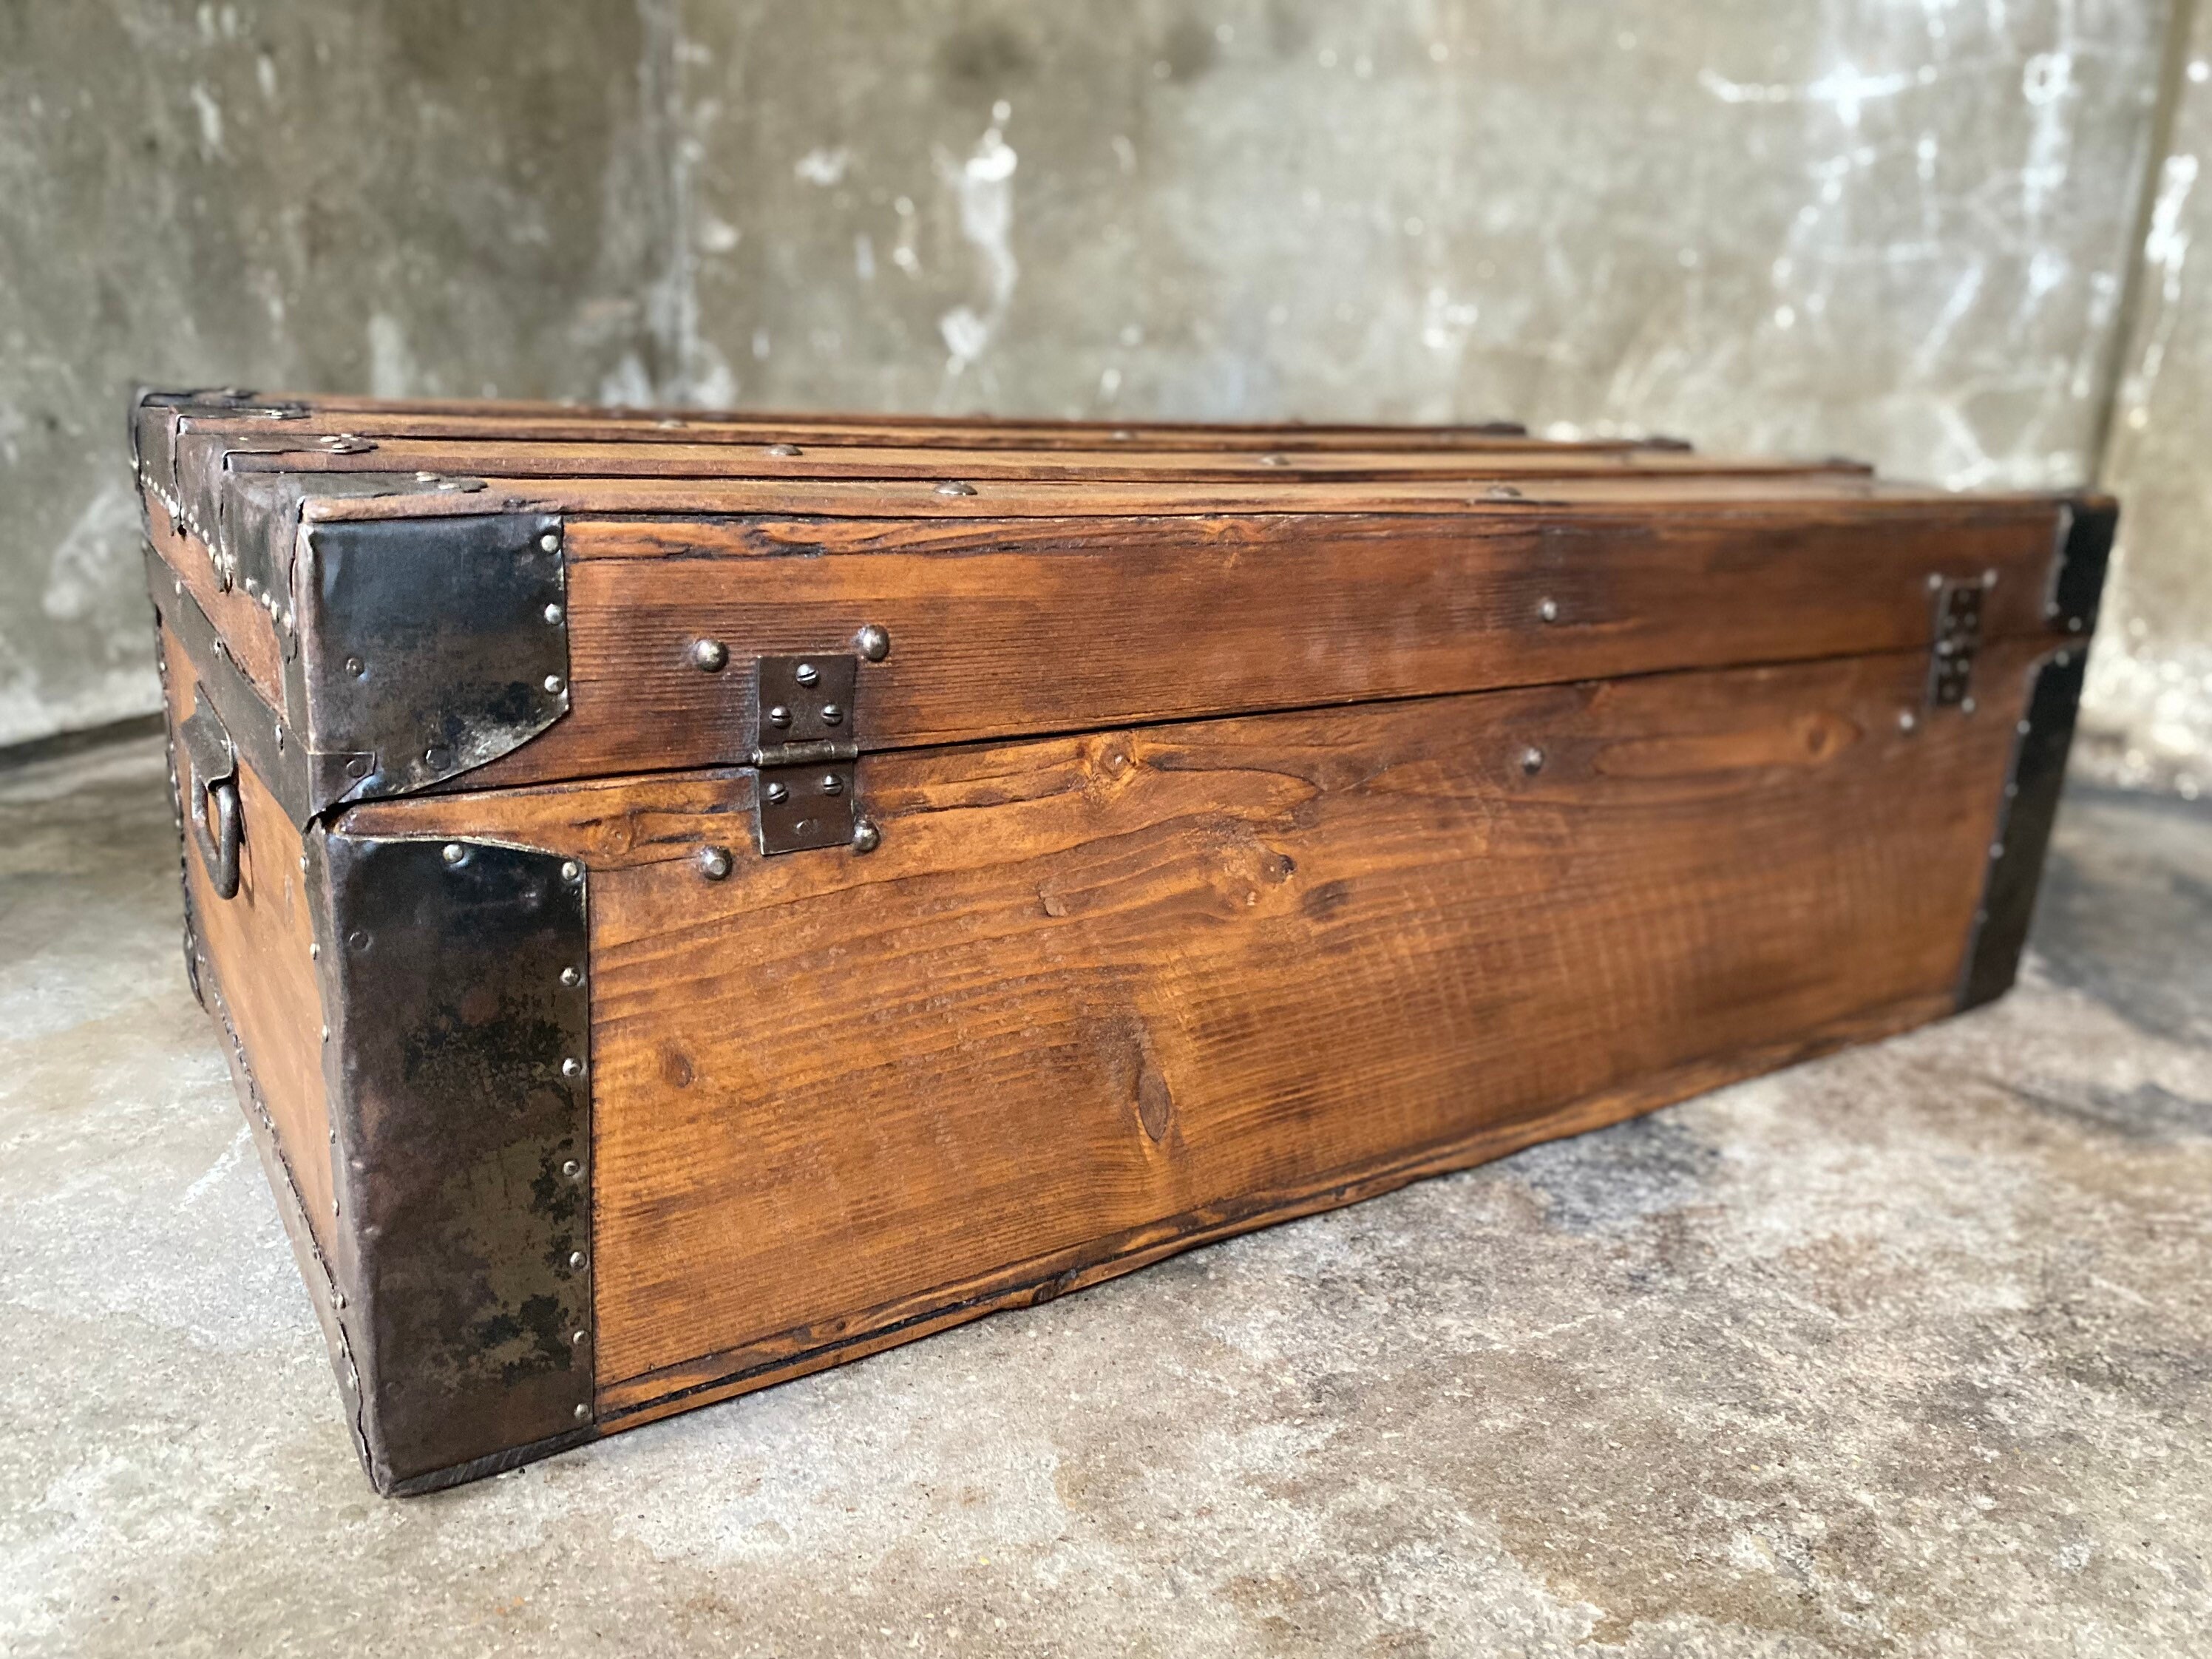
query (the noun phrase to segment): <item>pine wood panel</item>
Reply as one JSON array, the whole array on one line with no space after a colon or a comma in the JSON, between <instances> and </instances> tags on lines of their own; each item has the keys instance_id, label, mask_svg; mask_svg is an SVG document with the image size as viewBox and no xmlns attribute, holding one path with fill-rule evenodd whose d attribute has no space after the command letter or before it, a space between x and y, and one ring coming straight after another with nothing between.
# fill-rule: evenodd
<instances>
[{"instance_id":1,"label":"pine wood panel","mask_svg":"<svg viewBox=\"0 0 2212 1659\"><path fill-rule=\"evenodd\" d=\"M1950 498L1940 492L1881 483L1856 471L1811 471L1769 475L1628 474L1491 482L1401 479L1234 483L969 481L953 474L944 480L665 479L635 477L514 478L483 474L481 491L441 490L427 481L418 493L309 496L302 509L307 522L390 520L525 510L582 515L783 515L907 520L1348 514L1352 513L1517 516L1558 506L1638 504L1668 507L1703 503L1908 501L1938 507ZM2049 497L1981 495L1975 503L2045 501ZM250 471L250 457L234 456L233 466ZM944 483L965 486L948 494Z\"/></svg>"},{"instance_id":2,"label":"pine wood panel","mask_svg":"<svg viewBox=\"0 0 2212 1659\"><path fill-rule=\"evenodd\" d=\"M240 590L221 588L207 548L178 526L161 501L149 497L144 501L148 538L176 582L192 596L225 642L226 648L265 702L274 708L283 707L281 645L272 620L253 599Z\"/></svg>"},{"instance_id":3,"label":"pine wood panel","mask_svg":"<svg viewBox=\"0 0 2212 1659\"><path fill-rule=\"evenodd\" d=\"M1297 480L1475 480L1651 475L1761 477L1806 474L1866 475L1871 469L1855 463L1709 457L1680 450L1333 450L1284 445L1265 451L1206 453L1073 449L976 451L952 455L942 448L885 446L592 441L500 439L360 438L341 449L319 447L312 435L276 430L250 441L188 432L179 440L179 473L228 466L233 471L428 472L506 478L902 479L1075 483L1150 480L1243 483L1259 488Z\"/></svg>"},{"instance_id":4,"label":"pine wood panel","mask_svg":"<svg viewBox=\"0 0 2212 1659\"><path fill-rule=\"evenodd\" d=\"M1928 575L1997 573L1984 619L1990 636L2038 631L2056 508L2049 501L1970 510L1861 505L1849 514L1803 507L1644 514L1553 514L1546 520L1350 517L1033 520L929 525L828 520L667 523L577 520L568 524L571 713L543 737L465 780L466 787L729 763L756 738L747 665L755 655L846 647L863 623L890 631L889 659L863 666L856 729L865 747L879 748L1242 712L1924 646L1932 632ZM732 667L702 674L689 654L701 636L725 642Z\"/></svg>"},{"instance_id":5,"label":"pine wood panel","mask_svg":"<svg viewBox=\"0 0 2212 1659\"><path fill-rule=\"evenodd\" d=\"M385 803L349 817L364 833L440 833L464 823L583 856L592 865L597 1348L607 1413L771 1380L1215 1236L1648 1106L1822 1044L1927 1018L1951 1006L2034 641L1984 651L1982 713L1898 726L1920 695L1924 653L1644 678L877 757L861 763L863 799L885 833L880 851L759 860L746 850L747 774ZM711 883L690 859L705 840L732 848L737 872Z\"/></svg>"},{"instance_id":6,"label":"pine wood panel","mask_svg":"<svg viewBox=\"0 0 2212 1659\"><path fill-rule=\"evenodd\" d=\"M149 405L143 418L183 431L252 435L287 429L378 436L519 437L609 441L885 442L965 448L1264 449L1286 442L1322 448L1605 450L1685 447L1678 440L1619 438L1541 439L1510 422L1430 426L1390 424L1115 422L891 414L838 415L816 411L645 410L521 402L451 400L413 401L276 394L268 400L305 404L305 414L288 419L182 411L172 406Z\"/></svg>"},{"instance_id":7,"label":"pine wood panel","mask_svg":"<svg viewBox=\"0 0 2212 1659\"><path fill-rule=\"evenodd\" d=\"M321 1036L325 1018L314 960L313 919L305 889L301 835L257 774L241 763L238 778L242 829L239 890L228 901L216 896L188 828L183 858L198 937L273 1127L277 1148L320 1249L331 1251L333 1184ZM169 720L173 731L191 713L196 680L187 653L165 626L162 635Z\"/></svg>"}]
</instances>

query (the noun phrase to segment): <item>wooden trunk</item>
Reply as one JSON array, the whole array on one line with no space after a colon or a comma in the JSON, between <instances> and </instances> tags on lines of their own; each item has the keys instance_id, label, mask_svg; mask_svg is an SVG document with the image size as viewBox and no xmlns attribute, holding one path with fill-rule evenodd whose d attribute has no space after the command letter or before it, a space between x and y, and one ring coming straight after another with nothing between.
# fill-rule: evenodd
<instances>
[{"instance_id":1,"label":"wooden trunk","mask_svg":"<svg viewBox=\"0 0 2212 1659\"><path fill-rule=\"evenodd\" d=\"M1216 428L641 413L539 405L265 398L234 393L150 394L133 413L184 839L188 967L227 1042L375 1485L422 1492L1114 1275L1206 1240L1340 1204L1986 1001L2011 983L2055 807L2115 514L2106 500L1905 489L1844 463L1714 462L1672 442L1543 443L1515 428Z\"/></svg>"}]
</instances>

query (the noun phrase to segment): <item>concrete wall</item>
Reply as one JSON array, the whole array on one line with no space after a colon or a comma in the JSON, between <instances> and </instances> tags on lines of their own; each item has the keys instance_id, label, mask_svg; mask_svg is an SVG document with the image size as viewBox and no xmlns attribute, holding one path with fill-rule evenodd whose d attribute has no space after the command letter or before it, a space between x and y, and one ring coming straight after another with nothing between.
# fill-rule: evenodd
<instances>
[{"instance_id":1,"label":"concrete wall","mask_svg":"<svg viewBox=\"0 0 2212 1659\"><path fill-rule=\"evenodd\" d=\"M2183 141L2212 131L2212 88L2187 77L2166 6L2110 0L1776 0L1534 7L1504 0L1146 0L1111 7L1000 0L708 0L239 4L0 1L0 743L151 708L118 412L133 379L729 404L1146 415L1526 419L1540 428L1668 429L1709 447L1856 453L1898 472L1960 484L2063 484L2093 477L2109 428L2115 477L2143 501L2124 556L2129 648L2097 682L2110 765L2169 781L2205 753L2212 696L2179 708L2142 690L2212 649L2212 534L2187 507L2212 487L2212 459L2191 453L2212 344L2183 256L2206 197L2176 151L2142 264L2145 186L2160 171L2166 83ZM2124 356L2130 413L2111 420Z\"/></svg>"}]
</instances>

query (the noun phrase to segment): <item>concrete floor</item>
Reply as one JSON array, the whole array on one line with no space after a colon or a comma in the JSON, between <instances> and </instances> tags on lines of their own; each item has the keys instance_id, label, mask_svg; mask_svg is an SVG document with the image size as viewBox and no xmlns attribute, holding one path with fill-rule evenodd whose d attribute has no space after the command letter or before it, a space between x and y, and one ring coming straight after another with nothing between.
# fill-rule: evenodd
<instances>
[{"instance_id":1,"label":"concrete floor","mask_svg":"<svg viewBox=\"0 0 2212 1659\"><path fill-rule=\"evenodd\" d=\"M2212 1637L2212 811L2118 795L2071 800L2024 986L1984 1012L1349 1210L1196 1253L1121 1281L434 1498L386 1503L369 1494L341 1424L335 1387L215 1042L179 969L173 845L156 749L143 744L0 775L0 1648L12 1653L1514 1654L2203 1654Z\"/></svg>"}]
</instances>

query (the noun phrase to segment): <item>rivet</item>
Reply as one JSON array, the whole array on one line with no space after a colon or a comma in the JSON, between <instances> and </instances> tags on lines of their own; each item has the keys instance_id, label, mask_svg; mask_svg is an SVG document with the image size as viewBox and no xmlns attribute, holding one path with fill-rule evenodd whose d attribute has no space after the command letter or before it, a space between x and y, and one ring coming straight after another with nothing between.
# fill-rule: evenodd
<instances>
[{"instance_id":1,"label":"rivet","mask_svg":"<svg viewBox=\"0 0 2212 1659\"><path fill-rule=\"evenodd\" d=\"M777 443L767 447L766 453L773 457L791 458L799 456L802 451L797 447L788 443Z\"/></svg>"},{"instance_id":2,"label":"rivet","mask_svg":"<svg viewBox=\"0 0 2212 1659\"><path fill-rule=\"evenodd\" d=\"M572 1332L570 1339L572 1346L581 1346L588 1341L589 1333L586 1330L580 1328Z\"/></svg>"},{"instance_id":3,"label":"rivet","mask_svg":"<svg viewBox=\"0 0 2212 1659\"><path fill-rule=\"evenodd\" d=\"M345 769L349 777L359 779L368 775L371 763L367 757L356 756L348 761Z\"/></svg>"},{"instance_id":4,"label":"rivet","mask_svg":"<svg viewBox=\"0 0 2212 1659\"><path fill-rule=\"evenodd\" d=\"M934 488L936 494L943 496L954 497L974 496L976 493L974 486L963 482L949 480L939 483Z\"/></svg>"},{"instance_id":5,"label":"rivet","mask_svg":"<svg viewBox=\"0 0 2212 1659\"><path fill-rule=\"evenodd\" d=\"M788 798L788 788L781 782L769 782L763 789L764 799L771 805L780 805Z\"/></svg>"},{"instance_id":6,"label":"rivet","mask_svg":"<svg viewBox=\"0 0 2212 1659\"><path fill-rule=\"evenodd\" d=\"M2024 718L2016 721L2015 729L2016 734L2025 737L2033 730L2031 722Z\"/></svg>"},{"instance_id":7,"label":"rivet","mask_svg":"<svg viewBox=\"0 0 2212 1659\"><path fill-rule=\"evenodd\" d=\"M366 951L370 946L371 938L368 933L363 930L356 929L348 935L348 944L356 951Z\"/></svg>"},{"instance_id":8,"label":"rivet","mask_svg":"<svg viewBox=\"0 0 2212 1659\"><path fill-rule=\"evenodd\" d=\"M1943 580L1940 574L1931 573L1926 577L1926 586L1931 592L1940 590L1943 584Z\"/></svg>"},{"instance_id":9,"label":"rivet","mask_svg":"<svg viewBox=\"0 0 2212 1659\"><path fill-rule=\"evenodd\" d=\"M321 1041L325 1043L328 1043L331 1039L331 1029L326 1024L321 1027Z\"/></svg>"},{"instance_id":10,"label":"rivet","mask_svg":"<svg viewBox=\"0 0 2212 1659\"><path fill-rule=\"evenodd\" d=\"M820 785L821 793L830 797L842 793L843 787L843 781L838 774L832 772L823 775Z\"/></svg>"},{"instance_id":11,"label":"rivet","mask_svg":"<svg viewBox=\"0 0 2212 1659\"><path fill-rule=\"evenodd\" d=\"M441 855L446 864L452 867L462 865L468 857L467 850L459 843L447 843L443 847Z\"/></svg>"},{"instance_id":12,"label":"rivet","mask_svg":"<svg viewBox=\"0 0 2212 1659\"><path fill-rule=\"evenodd\" d=\"M348 1305L347 1298L343 1291L333 1291L332 1297L333 1308L342 1310Z\"/></svg>"},{"instance_id":13,"label":"rivet","mask_svg":"<svg viewBox=\"0 0 2212 1659\"><path fill-rule=\"evenodd\" d=\"M319 942L311 943L310 951L311 960L319 960L320 948Z\"/></svg>"},{"instance_id":14,"label":"rivet","mask_svg":"<svg viewBox=\"0 0 2212 1659\"><path fill-rule=\"evenodd\" d=\"M591 1408L586 1403L578 1403L574 1409L574 1416L579 1423L588 1422L591 1417Z\"/></svg>"},{"instance_id":15,"label":"rivet","mask_svg":"<svg viewBox=\"0 0 2212 1659\"><path fill-rule=\"evenodd\" d=\"M1117 428L1113 430L1109 435L1114 441L1133 441L1136 434L1133 430L1127 428Z\"/></svg>"},{"instance_id":16,"label":"rivet","mask_svg":"<svg viewBox=\"0 0 2212 1659\"><path fill-rule=\"evenodd\" d=\"M584 981L581 970L573 965L562 969L559 977L561 983L565 987L574 988L580 986Z\"/></svg>"},{"instance_id":17,"label":"rivet","mask_svg":"<svg viewBox=\"0 0 2212 1659\"><path fill-rule=\"evenodd\" d=\"M839 704L823 704L820 710L820 718L827 724L833 726L841 723L843 711Z\"/></svg>"},{"instance_id":18,"label":"rivet","mask_svg":"<svg viewBox=\"0 0 2212 1659\"><path fill-rule=\"evenodd\" d=\"M1546 760L1545 752L1540 748L1532 745L1523 750L1520 757L1520 767L1525 774L1533 775L1540 770Z\"/></svg>"},{"instance_id":19,"label":"rivet","mask_svg":"<svg viewBox=\"0 0 2212 1659\"><path fill-rule=\"evenodd\" d=\"M1281 453L1262 453L1258 459L1259 465L1270 467L1279 467L1288 465L1288 458Z\"/></svg>"},{"instance_id":20,"label":"rivet","mask_svg":"<svg viewBox=\"0 0 2212 1659\"><path fill-rule=\"evenodd\" d=\"M856 853L865 854L876 849L880 843L880 831L873 823L866 819L857 821L853 830L852 845Z\"/></svg>"},{"instance_id":21,"label":"rivet","mask_svg":"<svg viewBox=\"0 0 2212 1659\"><path fill-rule=\"evenodd\" d=\"M348 656L345 662L345 667L348 672L356 678L362 677L366 672L366 665L362 659L357 656Z\"/></svg>"},{"instance_id":22,"label":"rivet","mask_svg":"<svg viewBox=\"0 0 2212 1659\"><path fill-rule=\"evenodd\" d=\"M1975 921L1978 925L1984 923L1988 921L1988 912L1986 908L1978 908L1975 914Z\"/></svg>"},{"instance_id":23,"label":"rivet","mask_svg":"<svg viewBox=\"0 0 2212 1659\"><path fill-rule=\"evenodd\" d=\"M451 762L451 752L445 746L433 744L423 751L423 760L426 766L434 770L444 769Z\"/></svg>"},{"instance_id":24,"label":"rivet","mask_svg":"<svg viewBox=\"0 0 2212 1659\"><path fill-rule=\"evenodd\" d=\"M558 531L547 531L539 537L538 544L544 552L551 553L559 552L561 546L561 538Z\"/></svg>"},{"instance_id":25,"label":"rivet","mask_svg":"<svg viewBox=\"0 0 2212 1659\"><path fill-rule=\"evenodd\" d=\"M726 878L732 871L732 860L727 849L719 846L708 846L701 848L696 856L696 867L706 878L717 881Z\"/></svg>"},{"instance_id":26,"label":"rivet","mask_svg":"<svg viewBox=\"0 0 2212 1659\"><path fill-rule=\"evenodd\" d=\"M2019 792L2018 783L2008 781L2005 787L2004 793L2007 799L2016 798Z\"/></svg>"},{"instance_id":27,"label":"rivet","mask_svg":"<svg viewBox=\"0 0 2212 1659\"><path fill-rule=\"evenodd\" d=\"M890 647L889 635L884 629L874 624L867 624L860 629L855 638L856 647L864 658L871 661L881 661L888 655Z\"/></svg>"},{"instance_id":28,"label":"rivet","mask_svg":"<svg viewBox=\"0 0 2212 1659\"><path fill-rule=\"evenodd\" d=\"M2002 859L2005 853L2005 848L2002 842L1999 842L1991 843L1990 849L1990 856L1993 859Z\"/></svg>"},{"instance_id":29,"label":"rivet","mask_svg":"<svg viewBox=\"0 0 2212 1659\"><path fill-rule=\"evenodd\" d=\"M769 709L767 717L770 725L778 727L786 727L791 724L792 716L788 708L777 704Z\"/></svg>"},{"instance_id":30,"label":"rivet","mask_svg":"<svg viewBox=\"0 0 2212 1659\"><path fill-rule=\"evenodd\" d=\"M1971 696L1963 696L1959 705L1962 714L1971 715L1977 711L1978 706L1976 699Z\"/></svg>"},{"instance_id":31,"label":"rivet","mask_svg":"<svg viewBox=\"0 0 2212 1659\"><path fill-rule=\"evenodd\" d=\"M545 606L543 613L544 621L549 624L558 625L562 622L564 615L562 607L558 604L550 604Z\"/></svg>"},{"instance_id":32,"label":"rivet","mask_svg":"<svg viewBox=\"0 0 2212 1659\"><path fill-rule=\"evenodd\" d=\"M342 1213L339 1200L334 1197L331 1205L331 1212L334 1217Z\"/></svg>"},{"instance_id":33,"label":"rivet","mask_svg":"<svg viewBox=\"0 0 2212 1659\"><path fill-rule=\"evenodd\" d=\"M694 642L691 650L691 659L695 665L704 672L717 672L725 667L728 659L727 647L722 641L709 638L701 638Z\"/></svg>"},{"instance_id":34,"label":"rivet","mask_svg":"<svg viewBox=\"0 0 2212 1659\"><path fill-rule=\"evenodd\" d=\"M1547 596L1540 601L1537 609L1540 619L1547 623L1555 622L1558 618L1559 611L1557 602Z\"/></svg>"},{"instance_id":35,"label":"rivet","mask_svg":"<svg viewBox=\"0 0 2212 1659\"><path fill-rule=\"evenodd\" d=\"M2076 617L2068 618L2068 628L2069 632L2077 633L2082 631L2084 625L2082 618Z\"/></svg>"},{"instance_id":36,"label":"rivet","mask_svg":"<svg viewBox=\"0 0 2212 1659\"><path fill-rule=\"evenodd\" d=\"M568 1265L572 1269L580 1270L586 1266L587 1259L585 1253L580 1250L573 1252L568 1259Z\"/></svg>"},{"instance_id":37,"label":"rivet","mask_svg":"<svg viewBox=\"0 0 2212 1659\"><path fill-rule=\"evenodd\" d=\"M565 683L562 676L556 675L547 675L542 683L544 690L549 693L557 694L562 690Z\"/></svg>"},{"instance_id":38,"label":"rivet","mask_svg":"<svg viewBox=\"0 0 2212 1659\"><path fill-rule=\"evenodd\" d=\"M2072 659L2072 654L2069 651L2061 650L2055 654L2054 661L2057 665L2063 667L2069 665Z\"/></svg>"},{"instance_id":39,"label":"rivet","mask_svg":"<svg viewBox=\"0 0 2212 1659\"><path fill-rule=\"evenodd\" d=\"M1911 732L1917 729L1918 723L1917 716L1914 711L1908 709L1900 712L1896 719L1899 731L1905 732Z\"/></svg>"},{"instance_id":40,"label":"rivet","mask_svg":"<svg viewBox=\"0 0 2212 1659\"><path fill-rule=\"evenodd\" d=\"M564 1161L562 1166L562 1174L571 1180L577 1178L581 1173L581 1165L580 1161L573 1158Z\"/></svg>"},{"instance_id":41,"label":"rivet","mask_svg":"<svg viewBox=\"0 0 2212 1659\"><path fill-rule=\"evenodd\" d=\"M799 684L805 686L811 686L817 684L820 678L819 671L811 663L802 662L794 669L794 678Z\"/></svg>"},{"instance_id":42,"label":"rivet","mask_svg":"<svg viewBox=\"0 0 2212 1659\"><path fill-rule=\"evenodd\" d=\"M572 1056L563 1059L561 1065L561 1070L563 1076L573 1079L582 1076L585 1069L583 1063L580 1059Z\"/></svg>"},{"instance_id":43,"label":"rivet","mask_svg":"<svg viewBox=\"0 0 2212 1659\"><path fill-rule=\"evenodd\" d=\"M563 880L574 884L580 880L584 873L583 866L578 862L574 860L563 861L561 871Z\"/></svg>"}]
</instances>

